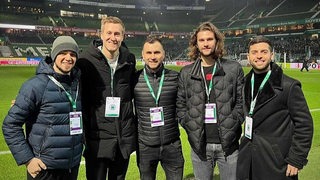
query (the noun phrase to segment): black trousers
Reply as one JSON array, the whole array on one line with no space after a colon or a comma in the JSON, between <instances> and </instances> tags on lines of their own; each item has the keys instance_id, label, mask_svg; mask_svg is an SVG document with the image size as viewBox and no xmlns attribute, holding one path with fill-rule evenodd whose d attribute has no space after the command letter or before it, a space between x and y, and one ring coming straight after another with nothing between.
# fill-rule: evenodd
<instances>
[{"instance_id":1,"label":"black trousers","mask_svg":"<svg viewBox=\"0 0 320 180\"><path fill-rule=\"evenodd\" d=\"M139 142L139 149L137 152L137 161L140 173L140 180L156 180L157 167L159 163L160 163L165 173L167 180L183 180L183 174L184 160L182 152L181 142L182 141L178 140L172 143L165 145L153 147L147 146Z\"/></svg>"},{"instance_id":2,"label":"black trousers","mask_svg":"<svg viewBox=\"0 0 320 180\"><path fill-rule=\"evenodd\" d=\"M69 169L52 169L42 170L34 179L27 171L27 180L77 180L79 168L79 165Z\"/></svg>"},{"instance_id":3,"label":"black trousers","mask_svg":"<svg viewBox=\"0 0 320 180\"><path fill-rule=\"evenodd\" d=\"M308 69L308 65L303 65L303 67L299 70L302 71L304 70L302 69L307 69L305 70L310 71Z\"/></svg>"},{"instance_id":4,"label":"black trousers","mask_svg":"<svg viewBox=\"0 0 320 180\"><path fill-rule=\"evenodd\" d=\"M129 163L129 159L124 159L121 153L119 147L117 150L115 159L113 160L105 158L99 158L93 157L88 154L85 156L86 164L86 174L87 180L106 180L107 175L108 176L108 180L124 180L125 178Z\"/></svg>"}]
</instances>

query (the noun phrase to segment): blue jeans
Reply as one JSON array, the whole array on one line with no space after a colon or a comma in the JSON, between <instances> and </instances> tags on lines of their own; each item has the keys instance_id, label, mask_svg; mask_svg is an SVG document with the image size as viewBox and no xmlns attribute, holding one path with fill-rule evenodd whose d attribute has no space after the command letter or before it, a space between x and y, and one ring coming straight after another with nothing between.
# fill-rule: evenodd
<instances>
[{"instance_id":1,"label":"blue jeans","mask_svg":"<svg viewBox=\"0 0 320 180\"><path fill-rule=\"evenodd\" d=\"M166 176L166 180L182 180L183 176L184 159L182 152L181 144L180 139L174 142L167 145L158 146L154 147L147 146L139 142L139 150L137 153L139 170L140 172L140 180L155 180L156 178L157 167L159 162L160 162L162 166Z\"/></svg>"},{"instance_id":2,"label":"blue jeans","mask_svg":"<svg viewBox=\"0 0 320 180\"><path fill-rule=\"evenodd\" d=\"M206 161L202 161L194 151L192 149L191 155L193 167L194 174L196 180L213 180L214 168L217 163L219 169L220 175L220 180L236 180L237 158L238 160L238 150L237 150L230 155L226 157L224 155L221 144L207 144L206 147L206 153L207 159Z\"/></svg>"}]
</instances>

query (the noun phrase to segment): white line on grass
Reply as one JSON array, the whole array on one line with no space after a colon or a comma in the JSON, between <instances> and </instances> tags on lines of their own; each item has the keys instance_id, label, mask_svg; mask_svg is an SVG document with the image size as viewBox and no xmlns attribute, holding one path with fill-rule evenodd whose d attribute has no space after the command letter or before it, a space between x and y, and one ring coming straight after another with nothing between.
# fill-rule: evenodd
<instances>
[{"instance_id":1,"label":"white line on grass","mask_svg":"<svg viewBox=\"0 0 320 180\"><path fill-rule=\"evenodd\" d=\"M4 155L12 153L9 151L0 151L0 155ZM320 108L316 108L318 109L311 109L310 112L320 111ZM137 152L133 152L132 155L135 155L136 153ZM84 164L84 161L81 161L81 164ZM183 128L181 126L178 128Z\"/></svg>"},{"instance_id":2,"label":"white line on grass","mask_svg":"<svg viewBox=\"0 0 320 180\"><path fill-rule=\"evenodd\" d=\"M10 154L12 152L8 151L0 151L0 155Z\"/></svg>"}]
</instances>

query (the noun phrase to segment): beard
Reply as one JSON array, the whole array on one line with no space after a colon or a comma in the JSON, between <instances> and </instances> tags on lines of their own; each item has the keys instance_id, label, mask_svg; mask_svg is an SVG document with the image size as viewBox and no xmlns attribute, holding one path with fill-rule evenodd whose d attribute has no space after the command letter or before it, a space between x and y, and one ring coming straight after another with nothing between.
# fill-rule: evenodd
<instances>
[{"instance_id":1,"label":"beard","mask_svg":"<svg viewBox=\"0 0 320 180\"><path fill-rule=\"evenodd\" d=\"M209 54L205 54L201 51L199 51L201 57L207 58L211 58L216 59L217 57L215 53L216 52L216 48L215 48L211 50Z\"/></svg>"},{"instance_id":2,"label":"beard","mask_svg":"<svg viewBox=\"0 0 320 180\"><path fill-rule=\"evenodd\" d=\"M199 53L202 55L200 56L206 58L210 58L214 57L214 53L213 52L207 55L203 55L205 54Z\"/></svg>"},{"instance_id":3,"label":"beard","mask_svg":"<svg viewBox=\"0 0 320 180\"><path fill-rule=\"evenodd\" d=\"M261 67L257 66L253 64L252 66L256 73L262 73L266 72L270 69L269 66L270 68L270 63L266 65Z\"/></svg>"},{"instance_id":4,"label":"beard","mask_svg":"<svg viewBox=\"0 0 320 180\"><path fill-rule=\"evenodd\" d=\"M56 65L56 68L61 72L66 75L70 73L72 69L71 69L67 71L62 69L60 66Z\"/></svg>"}]
</instances>

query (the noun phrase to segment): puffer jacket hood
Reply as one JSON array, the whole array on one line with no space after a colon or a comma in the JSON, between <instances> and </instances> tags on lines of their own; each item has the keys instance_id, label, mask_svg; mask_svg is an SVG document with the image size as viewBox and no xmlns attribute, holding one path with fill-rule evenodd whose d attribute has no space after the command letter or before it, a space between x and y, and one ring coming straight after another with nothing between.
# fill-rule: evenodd
<instances>
[{"instance_id":1,"label":"puffer jacket hood","mask_svg":"<svg viewBox=\"0 0 320 180\"><path fill-rule=\"evenodd\" d=\"M44 60L40 61L38 66L36 70L36 75L40 74L51 75L55 74L54 70L53 69L53 59L52 61L51 57L47 56Z\"/></svg>"},{"instance_id":2,"label":"puffer jacket hood","mask_svg":"<svg viewBox=\"0 0 320 180\"><path fill-rule=\"evenodd\" d=\"M83 143L82 134L70 135L70 126L69 113L73 111L81 111L81 97L79 93L79 85L80 71L76 68L72 68L71 76L58 74L54 72L51 58L49 57L41 61L36 71L36 75L23 84L16 99L16 103L12 106L4 120L3 127L2 126L5 139L18 165L27 163L31 159L35 157L41 159L48 169L69 169L79 165L82 155ZM51 80L49 79L48 75L52 75L70 94L76 102L76 109L73 108L65 92ZM22 127L25 123L26 135L25 137Z\"/></svg>"},{"instance_id":3,"label":"puffer jacket hood","mask_svg":"<svg viewBox=\"0 0 320 180\"><path fill-rule=\"evenodd\" d=\"M82 54L83 55L85 54L85 56L93 58L99 60L104 60L106 59L102 52L98 47L102 46L103 44L102 40L100 39L94 39L94 40L90 42L88 49L85 53ZM135 61L135 57L126 47L122 46L121 45L119 52L120 50L120 54L118 60L118 64L129 63L136 63Z\"/></svg>"}]
</instances>

